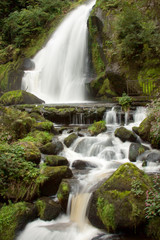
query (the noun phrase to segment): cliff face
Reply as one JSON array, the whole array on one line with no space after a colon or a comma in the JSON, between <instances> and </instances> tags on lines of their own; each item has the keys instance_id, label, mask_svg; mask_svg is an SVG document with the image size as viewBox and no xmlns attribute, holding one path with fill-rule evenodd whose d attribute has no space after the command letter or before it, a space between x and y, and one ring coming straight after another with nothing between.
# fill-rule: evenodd
<instances>
[{"instance_id":1,"label":"cliff face","mask_svg":"<svg viewBox=\"0 0 160 240\"><path fill-rule=\"evenodd\" d=\"M159 56L160 52L160 15L157 13L160 12L160 3L156 0L143 0L139 1L135 0L98 0L91 13L88 22L90 41L89 45L90 47L90 61L91 61L94 74L94 79L90 84L91 91L95 97L103 99L121 94L128 89L128 94L140 95L141 94L151 94L156 89L159 84L160 74L160 60Z\"/></svg>"}]
</instances>

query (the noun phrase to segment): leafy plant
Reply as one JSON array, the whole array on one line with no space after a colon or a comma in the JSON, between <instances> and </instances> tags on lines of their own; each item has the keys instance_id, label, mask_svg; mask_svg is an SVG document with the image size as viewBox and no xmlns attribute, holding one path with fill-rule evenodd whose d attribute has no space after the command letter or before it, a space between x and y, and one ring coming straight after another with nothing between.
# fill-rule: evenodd
<instances>
[{"instance_id":1,"label":"leafy plant","mask_svg":"<svg viewBox=\"0 0 160 240\"><path fill-rule=\"evenodd\" d=\"M123 93L121 98L120 96L118 99L119 103L122 107L122 110L126 112L129 110L132 102L132 98L130 97L125 93Z\"/></svg>"},{"instance_id":2,"label":"leafy plant","mask_svg":"<svg viewBox=\"0 0 160 240\"><path fill-rule=\"evenodd\" d=\"M143 195L144 191L142 190L141 185L142 185L140 181L135 179L135 181L134 179L131 183L131 191L134 195L138 197L142 195Z\"/></svg>"},{"instance_id":3,"label":"leafy plant","mask_svg":"<svg viewBox=\"0 0 160 240\"><path fill-rule=\"evenodd\" d=\"M159 216L160 218L160 180L158 175L156 175L153 180L153 188L148 191L146 191L146 199L145 203L146 207L145 206L146 218L148 219L152 218L156 216Z\"/></svg>"}]
</instances>

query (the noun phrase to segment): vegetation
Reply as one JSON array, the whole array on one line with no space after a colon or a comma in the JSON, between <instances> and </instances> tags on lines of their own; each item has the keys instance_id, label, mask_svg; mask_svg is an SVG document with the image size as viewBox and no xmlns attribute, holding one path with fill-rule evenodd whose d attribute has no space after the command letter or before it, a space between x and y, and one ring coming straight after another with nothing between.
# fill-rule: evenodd
<instances>
[{"instance_id":1,"label":"vegetation","mask_svg":"<svg viewBox=\"0 0 160 240\"><path fill-rule=\"evenodd\" d=\"M89 125L88 129L92 136L93 135L98 135L100 133L105 131L106 129L106 122L104 121L97 121L99 122L94 122L90 127Z\"/></svg>"},{"instance_id":2,"label":"vegetation","mask_svg":"<svg viewBox=\"0 0 160 240\"><path fill-rule=\"evenodd\" d=\"M122 107L122 110L126 112L129 110L132 102L132 98L130 97L125 93L123 93L121 98L120 96L118 99L119 103Z\"/></svg>"}]
</instances>

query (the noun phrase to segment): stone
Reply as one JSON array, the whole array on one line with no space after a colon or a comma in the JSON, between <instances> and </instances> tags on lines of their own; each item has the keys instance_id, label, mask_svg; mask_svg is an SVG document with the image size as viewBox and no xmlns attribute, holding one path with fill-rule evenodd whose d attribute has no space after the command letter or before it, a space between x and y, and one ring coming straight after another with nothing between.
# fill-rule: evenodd
<instances>
[{"instance_id":1,"label":"stone","mask_svg":"<svg viewBox=\"0 0 160 240\"><path fill-rule=\"evenodd\" d=\"M87 168L95 168L96 166L96 165L91 163L87 161L79 160L75 160L72 165L72 167L76 169L83 170Z\"/></svg>"},{"instance_id":2,"label":"stone","mask_svg":"<svg viewBox=\"0 0 160 240\"><path fill-rule=\"evenodd\" d=\"M45 168L44 167L43 174L46 178L44 180L41 184L40 189L40 195L43 196L50 196L56 194L60 184L62 180L62 179L67 178L71 178L73 174L72 175L72 171L66 166L62 166L50 167L49 166Z\"/></svg>"},{"instance_id":3,"label":"stone","mask_svg":"<svg viewBox=\"0 0 160 240\"><path fill-rule=\"evenodd\" d=\"M60 141L56 140L53 141L55 142L48 143L41 147L40 146L40 151L44 154L52 155L56 155L57 154L63 150L63 145Z\"/></svg>"},{"instance_id":4,"label":"stone","mask_svg":"<svg viewBox=\"0 0 160 240\"><path fill-rule=\"evenodd\" d=\"M65 165L63 166L68 166L69 164L68 160L64 157L56 155L50 155L46 156L46 157L44 161L47 166L61 166Z\"/></svg>"},{"instance_id":5,"label":"stone","mask_svg":"<svg viewBox=\"0 0 160 240\"><path fill-rule=\"evenodd\" d=\"M68 147L70 147L73 142L78 138L77 134L73 133L71 134L67 137L64 139L64 144Z\"/></svg>"},{"instance_id":6,"label":"stone","mask_svg":"<svg viewBox=\"0 0 160 240\"><path fill-rule=\"evenodd\" d=\"M143 153L147 150L149 150L149 148L145 146L138 143L131 143L130 147L129 148L129 160L132 162L136 162L137 157Z\"/></svg>"},{"instance_id":7,"label":"stone","mask_svg":"<svg viewBox=\"0 0 160 240\"><path fill-rule=\"evenodd\" d=\"M48 197L41 197L43 198L39 198L36 202L37 203L35 203L38 209L38 214L41 220L48 221L50 221L57 218L61 212L61 205L57 202L56 202L52 199Z\"/></svg>"},{"instance_id":8,"label":"stone","mask_svg":"<svg viewBox=\"0 0 160 240\"><path fill-rule=\"evenodd\" d=\"M131 142L135 142L137 141L137 137L136 136L133 132L129 130L124 127L121 127L116 129L114 134L115 134L116 137L120 138L122 142L128 141Z\"/></svg>"}]
</instances>

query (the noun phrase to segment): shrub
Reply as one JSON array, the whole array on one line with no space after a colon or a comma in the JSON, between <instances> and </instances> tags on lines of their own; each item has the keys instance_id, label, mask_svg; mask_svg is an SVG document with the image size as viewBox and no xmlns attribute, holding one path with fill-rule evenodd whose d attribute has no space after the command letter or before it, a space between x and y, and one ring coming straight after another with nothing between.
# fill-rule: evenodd
<instances>
[{"instance_id":1,"label":"shrub","mask_svg":"<svg viewBox=\"0 0 160 240\"><path fill-rule=\"evenodd\" d=\"M126 93L123 93L121 98L120 96L118 99L119 103L122 107L122 110L126 112L128 111L131 105L132 99L133 98L129 97Z\"/></svg>"}]
</instances>

